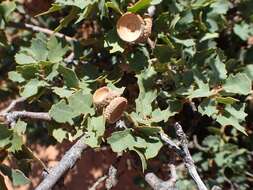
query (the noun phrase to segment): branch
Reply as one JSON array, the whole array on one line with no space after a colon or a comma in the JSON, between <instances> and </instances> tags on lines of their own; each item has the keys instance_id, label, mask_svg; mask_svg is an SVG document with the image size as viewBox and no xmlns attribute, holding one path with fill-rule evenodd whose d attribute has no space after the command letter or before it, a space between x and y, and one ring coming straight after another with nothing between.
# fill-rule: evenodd
<instances>
[{"instance_id":1,"label":"branch","mask_svg":"<svg viewBox=\"0 0 253 190\"><path fill-rule=\"evenodd\" d=\"M10 124L14 122L19 118L26 118L42 120L51 121L51 118L47 112L37 112L21 111L15 111L7 113L0 114L0 115L4 116L8 124Z\"/></svg>"},{"instance_id":2,"label":"branch","mask_svg":"<svg viewBox=\"0 0 253 190\"><path fill-rule=\"evenodd\" d=\"M57 37L62 38L69 42L74 42L78 40L76 39L71 37L58 32L55 32L52 30L37 26L30 24L25 23L21 23L9 22L8 24L10 27L19 28L23 29L37 32L41 32L48 35L55 35Z\"/></svg>"},{"instance_id":3,"label":"branch","mask_svg":"<svg viewBox=\"0 0 253 190\"><path fill-rule=\"evenodd\" d=\"M49 173L44 179L35 189L36 190L51 190L52 188L63 175L70 169L75 165L76 161L80 158L82 153L87 147L87 146L84 142L84 137L81 137L66 153L62 158L60 161L56 166L49 170Z\"/></svg>"},{"instance_id":4,"label":"branch","mask_svg":"<svg viewBox=\"0 0 253 190\"><path fill-rule=\"evenodd\" d=\"M97 186L105 180L105 179L109 176L105 175L99 178L98 179L93 185L90 189L89 187L89 190L96 190Z\"/></svg>"},{"instance_id":5,"label":"branch","mask_svg":"<svg viewBox=\"0 0 253 190\"><path fill-rule=\"evenodd\" d=\"M176 172L176 168L174 164L170 164L170 170L171 176L169 180L165 181L164 181L160 179L153 173L148 173L145 175L145 179L148 184L155 190L177 190L176 186L177 176Z\"/></svg>"},{"instance_id":6,"label":"branch","mask_svg":"<svg viewBox=\"0 0 253 190\"><path fill-rule=\"evenodd\" d=\"M177 122L176 122L174 126L178 139L180 140L182 149L184 153L182 158L183 158L184 163L190 175L197 185L199 190L207 190L207 188L204 183L200 177L198 173L195 165L191 155L188 148L188 143L187 138L183 130L181 125Z\"/></svg>"},{"instance_id":7,"label":"branch","mask_svg":"<svg viewBox=\"0 0 253 190\"><path fill-rule=\"evenodd\" d=\"M108 179L107 177L105 185L107 190L109 190L113 187L117 185L118 182L117 177L117 169L113 166L111 165L109 169L108 175Z\"/></svg>"},{"instance_id":8,"label":"branch","mask_svg":"<svg viewBox=\"0 0 253 190\"><path fill-rule=\"evenodd\" d=\"M9 112L13 109L14 109L17 104L21 102L23 102L27 99L23 97L19 97L21 98L17 98L17 99L12 101L9 106L0 112L0 114L8 113Z\"/></svg>"},{"instance_id":9,"label":"branch","mask_svg":"<svg viewBox=\"0 0 253 190\"><path fill-rule=\"evenodd\" d=\"M107 190L109 190L113 187L117 185L118 181L116 177L117 177L117 169L113 166L111 165L109 168L108 174L101 177L95 182L91 188L88 189L91 190L96 190L97 186L105 180L106 180L105 186Z\"/></svg>"}]
</instances>

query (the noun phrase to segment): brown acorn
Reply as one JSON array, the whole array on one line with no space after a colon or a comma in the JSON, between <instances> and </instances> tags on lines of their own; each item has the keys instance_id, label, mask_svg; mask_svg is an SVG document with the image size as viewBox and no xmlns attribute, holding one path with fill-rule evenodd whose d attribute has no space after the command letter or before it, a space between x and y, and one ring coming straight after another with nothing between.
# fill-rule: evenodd
<instances>
[{"instance_id":1,"label":"brown acorn","mask_svg":"<svg viewBox=\"0 0 253 190\"><path fill-rule=\"evenodd\" d=\"M144 15L143 19L145 23L143 34L141 38L140 37L139 42L144 42L150 37L152 30L152 17L151 17L148 15Z\"/></svg>"},{"instance_id":2,"label":"brown acorn","mask_svg":"<svg viewBox=\"0 0 253 190\"><path fill-rule=\"evenodd\" d=\"M114 123L118 120L119 120L122 114L126 108L127 106L127 99L123 97L117 97L113 99L105 109L103 114L106 119L108 123Z\"/></svg>"},{"instance_id":3,"label":"brown acorn","mask_svg":"<svg viewBox=\"0 0 253 190\"><path fill-rule=\"evenodd\" d=\"M128 12L128 13L123 14L120 18L117 23L117 32L120 38L124 41L131 43L145 42L150 35L151 34L152 22L152 18L146 14L143 19L140 15Z\"/></svg>"},{"instance_id":4,"label":"brown acorn","mask_svg":"<svg viewBox=\"0 0 253 190\"><path fill-rule=\"evenodd\" d=\"M97 89L93 95L93 102L95 106L98 110L101 110L107 106L111 101L112 100L117 97L121 95L115 91L110 90L108 87L102 87L98 89Z\"/></svg>"}]
</instances>

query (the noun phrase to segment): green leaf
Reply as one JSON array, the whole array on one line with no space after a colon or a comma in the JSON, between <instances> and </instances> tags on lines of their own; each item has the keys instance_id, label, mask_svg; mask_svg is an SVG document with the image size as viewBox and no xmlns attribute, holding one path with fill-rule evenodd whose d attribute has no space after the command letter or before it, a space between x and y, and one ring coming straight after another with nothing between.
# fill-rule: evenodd
<instances>
[{"instance_id":1,"label":"green leaf","mask_svg":"<svg viewBox=\"0 0 253 190\"><path fill-rule=\"evenodd\" d=\"M14 82L16 82L21 83L25 81L25 80L21 74L15 71L10 71L8 74L8 78Z\"/></svg>"},{"instance_id":2,"label":"green leaf","mask_svg":"<svg viewBox=\"0 0 253 190\"><path fill-rule=\"evenodd\" d=\"M145 126L141 126L134 129L140 132L140 133L145 135L148 136L152 136L156 135L163 130L159 127Z\"/></svg>"},{"instance_id":3,"label":"green leaf","mask_svg":"<svg viewBox=\"0 0 253 190\"><path fill-rule=\"evenodd\" d=\"M209 64L212 70L212 77L214 82L219 82L217 81L223 80L227 78L227 71L225 65L221 60L219 56L217 56L211 60L210 64Z\"/></svg>"},{"instance_id":4,"label":"green leaf","mask_svg":"<svg viewBox=\"0 0 253 190\"><path fill-rule=\"evenodd\" d=\"M112 8L112 9L120 14L123 14L122 10L119 8L118 4L114 1L110 2L106 2L105 5L107 8Z\"/></svg>"},{"instance_id":5,"label":"green leaf","mask_svg":"<svg viewBox=\"0 0 253 190\"><path fill-rule=\"evenodd\" d=\"M141 10L145 9L149 7L152 1L153 0L141 0L137 1L133 6L127 8L127 11L135 13Z\"/></svg>"},{"instance_id":6,"label":"green leaf","mask_svg":"<svg viewBox=\"0 0 253 190\"><path fill-rule=\"evenodd\" d=\"M93 130L91 131L95 132L97 138L103 136L105 131L105 120L103 116L98 116L100 117L92 117L89 123L88 124L88 130Z\"/></svg>"},{"instance_id":7,"label":"green leaf","mask_svg":"<svg viewBox=\"0 0 253 190\"><path fill-rule=\"evenodd\" d=\"M86 133L85 131L85 143L89 145L90 147L94 148L99 147L101 142L101 138L104 134L105 130L105 120L103 116L98 116L100 117L96 117L88 118L87 131Z\"/></svg>"},{"instance_id":8,"label":"green leaf","mask_svg":"<svg viewBox=\"0 0 253 190\"><path fill-rule=\"evenodd\" d=\"M139 72L147 68L149 63L148 62L149 58L149 54L147 50L143 47L144 48L140 48L136 49L134 52L128 54L127 57L127 61L129 64L131 69L135 71L135 72Z\"/></svg>"},{"instance_id":9,"label":"green leaf","mask_svg":"<svg viewBox=\"0 0 253 190\"><path fill-rule=\"evenodd\" d=\"M203 8L208 6L214 2L214 0L195 0L197 1L193 1L195 2L191 4L191 7L194 9L198 9Z\"/></svg>"},{"instance_id":10,"label":"green leaf","mask_svg":"<svg viewBox=\"0 0 253 190\"><path fill-rule=\"evenodd\" d=\"M213 115L218 113L217 105L215 101L212 99L211 99L208 98L204 99L198 107L198 110L203 116L206 115L210 117Z\"/></svg>"},{"instance_id":11,"label":"green leaf","mask_svg":"<svg viewBox=\"0 0 253 190\"><path fill-rule=\"evenodd\" d=\"M225 110L226 111L232 115L234 117L240 121L245 121L245 117L248 115L245 113L245 108L246 104L245 103L243 104L231 105L226 105Z\"/></svg>"},{"instance_id":12,"label":"green leaf","mask_svg":"<svg viewBox=\"0 0 253 190\"><path fill-rule=\"evenodd\" d=\"M40 34L40 33L36 35L36 38L32 39L31 44L30 51L35 59L38 61L46 61L47 59L48 53L46 41L47 38L46 37L44 34Z\"/></svg>"},{"instance_id":13,"label":"green leaf","mask_svg":"<svg viewBox=\"0 0 253 190\"><path fill-rule=\"evenodd\" d=\"M186 47L189 47L197 45L196 44L194 39L188 39L182 40L175 37L172 37L172 38L175 42L176 43L180 44Z\"/></svg>"},{"instance_id":14,"label":"green leaf","mask_svg":"<svg viewBox=\"0 0 253 190\"><path fill-rule=\"evenodd\" d=\"M72 88L72 87L74 88L78 88L79 84L79 80L74 71L69 68L66 67L62 65L59 65L58 70L59 73L62 74L62 75L64 79L64 81L67 87Z\"/></svg>"},{"instance_id":15,"label":"green leaf","mask_svg":"<svg viewBox=\"0 0 253 190\"><path fill-rule=\"evenodd\" d=\"M239 101L239 100L232 97L222 97L218 96L217 95L216 100L218 103L227 104L233 104Z\"/></svg>"},{"instance_id":16,"label":"green leaf","mask_svg":"<svg viewBox=\"0 0 253 190\"><path fill-rule=\"evenodd\" d=\"M66 140L68 132L62 129L63 128L57 128L59 129L54 129L52 134L55 139L60 143L62 143L65 138Z\"/></svg>"},{"instance_id":17,"label":"green leaf","mask_svg":"<svg viewBox=\"0 0 253 190\"><path fill-rule=\"evenodd\" d=\"M24 185L30 183L30 182L29 178L26 177L22 172L22 171L16 169L12 169L9 167L3 164L0 164L0 169L1 173L2 173L6 176L8 176L12 183L15 187L22 185Z\"/></svg>"},{"instance_id":18,"label":"green leaf","mask_svg":"<svg viewBox=\"0 0 253 190\"><path fill-rule=\"evenodd\" d=\"M0 146L1 150L3 148L10 143L10 139L12 134L12 132L4 126L0 124Z\"/></svg>"},{"instance_id":19,"label":"green leaf","mask_svg":"<svg viewBox=\"0 0 253 190\"><path fill-rule=\"evenodd\" d=\"M48 60L54 63L55 63L59 62L63 60L63 56L65 55L68 50L68 46L62 47L62 46L61 42L60 44L56 37L52 36L54 37L51 37L49 41L47 43L47 47L49 52L48 53Z\"/></svg>"},{"instance_id":20,"label":"green leaf","mask_svg":"<svg viewBox=\"0 0 253 190\"><path fill-rule=\"evenodd\" d=\"M247 134L244 127L240 125L240 124L236 118L232 116L227 114L228 115L218 115L216 119L216 121L220 123L222 126L226 126L230 125L234 127L238 130L246 135L247 135Z\"/></svg>"},{"instance_id":21,"label":"green leaf","mask_svg":"<svg viewBox=\"0 0 253 190\"><path fill-rule=\"evenodd\" d=\"M205 33L205 35L200 39L200 43L201 42L212 39L217 38L219 37L219 33Z\"/></svg>"},{"instance_id":22,"label":"green leaf","mask_svg":"<svg viewBox=\"0 0 253 190\"><path fill-rule=\"evenodd\" d=\"M157 44L155 47L154 52L155 55L159 61L159 62L164 63L168 63L171 57L173 56L174 50L167 45L161 45Z\"/></svg>"},{"instance_id":23,"label":"green leaf","mask_svg":"<svg viewBox=\"0 0 253 190\"><path fill-rule=\"evenodd\" d=\"M16 6L15 2L11 1L3 1L5 2L1 2L0 7L0 24L2 24L1 21L2 23L2 18L4 22L8 21L11 14L16 8Z\"/></svg>"},{"instance_id":24,"label":"green leaf","mask_svg":"<svg viewBox=\"0 0 253 190\"><path fill-rule=\"evenodd\" d=\"M152 122L156 122L157 123L161 121L167 122L169 118L173 116L179 112L177 111L172 110L170 106L168 106L168 108L164 110L160 110L160 108L155 109L152 113L151 120Z\"/></svg>"},{"instance_id":25,"label":"green leaf","mask_svg":"<svg viewBox=\"0 0 253 190\"><path fill-rule=\"evenodd\" d=\"M212 93L214 92L210 91L210 89L209 84L205 83L201 83L203 84L199 85L199 88L190 92L188 98L197 98L204 97L208 97L214 94Z\"/></svg>"},{"instance_id":26,"label":"green leaf","mask_svg":"<svg viewBox=\"0 0 253 190\"><path fill-rule=\"evenodd\" d=\"M135 140L131 133L131 129L125 129L127 130L112 133L112 134L108 139L107 137L107 142L109 143L111 147L114 152L121 152L125 150L130 147L130 148L134 147L135 141Z\"/></svg>"},{"instance_id":27,"label":"green leaf","mask_svg":"<svg viewBox=\"0 0 253 190\"><path fill-rule=\"evenodd\" d=\"M243 73L245 73L252 82L253 80L253 66L251 63L250 65L246 65L243 71Z\"/></svg>"},{"instance_id":28,"label":"green leaf","mask_svg":"<svg viewBox=\"0 0 253 190\"><path fill-rule=\"evenodd\" d=\"M124 52L123 42L120 39L117 34L115 29L110 30L109 32L105 34L104 45L105 48L109 47L110 49L110 53L120 52L120 53Z\"/></svg>"},{"instance_id":29,"label":"green leaf","mask_svg":"<svg viewBox=\"0 0 253 190\"><path fill-rule=\"evenodd\" d=\"M20 93L21 96L24 97L28 98L29 97L33 96L37 94L40 87L44 87L49 85L44 81L40 81L37 79L33 79L29 81L23 88L23 89Z\"/></svg>"},{"instance_id":30,"label":"green leaf","mask_svg":"<svg viewBox=\"0 0 253 190\"><path fill-rule=\"evenodd\" d=\"M157 96L157 92L155 91L148 91L150 92L146 92L146 93L141 95L140 97L140 94L137 100L136 98L136 112L142 114L144 117L152 114L152 108L151 103L155 100Z\"/></svg>"},{"instance_id":31,"label":"green leaf","mask_svg":"<svg viewBox=\"0 0 253 190\"><path fill-rule=\"evenodd\" d=\"M15 125L14 127L14 131L19 135L21 135L25 134L26 129L27 125L27 123L19 119Z\"/></svg>"},{"instance_id":32,"label":"green leaf","mask_svg":"<svg viewBox=\"0 0 253 190\"><path fill-rule=\"evenodd\" d=\"M76 117L76 114L72 108L68 105L66 103L64 100L61 100L61 101L57 103L52 106L49 112L49 115L56 121L60 123L65 123L67 122L72 125L73 123L73 122L72 118Z\"/></svg>"},{"instance_id":33,"label":"green leaf","mask_svg":"<svg viewBox=\"0 0 253 190\"><path fill-rule=\"evenodd\" d=\"M96 3L99 0L84 0L86 1L82 0L56 0L55 3L58 3L64 6L75 6L81 9L83 9L89 5Z\"/></svg>"},{"instance_id":34,"label":"green leaf","mask_svg":"<svg viewBox=\"0 0 253 190\"><path fill-rule=\"evenodd\" d=\"M217 1L213 1L215 2L211 4L210 7L212 7L213 11L211 12L215 12L217 14L226 14L230 7L231 6L233 5L228 1L230 0L215 0Z\"/></svg>"},{"instance_id":35,"label":"green leaf","mask_svg":"<svg viewBox=\"0 0 253 190\"><path fill-rule=\"evenodd\" d=\"M54 93L58 95L60 98L67 98L73 94L75 92L72 90L70 90L63 87L62 88L56 87L54 87L52 88Z\"/></svg>"},{"instance_id":36,"label":"green leaf","mask_svg":"<svg viewBox=\"0 0 253 190\"><path fill-rule=\"evenodd\" d=\"M30 55L28 55L24 52L19 52L21 53L17 53L15 56L15 61L18 62L16 63L21 65L28 64L32 64L38 62Z\"/></svg>"},{"instance_id":37,"label":"green leaf","mask_svg":"<svg viewBox=\"0 0 253 190\"><path fill-rule=\"evenodd\" d=\"M89 114L94 114L94 110L91 108L92 104L92 98L91 94L84 94L83 91L79 91L75 93L68 98L69 105L72 110L74 110L75 114L78 115L82 114L86 114L91 113Z\"/></svg>"},{"instance_id":38,"label":"green leaf","mask_svg":"<svg viewBox=\"0 0 253 190\"><path fill-rule=\"evenodd\" d=\"M67 27L69 24L71 22L76 18L78 13L79 13L79 9L75 7L71 7L73 8L69 11L69 14L62 19L61 18L60 23L54 31L57 32L58 32L63 28ZM84 3L83 0L82 2ZM80 1L82 0L78 0Z\"/></svg>"},{"instance_id":39,"label":"green leaf","mask_svg":"<svg viewBox=\"0 0 253 190\"><path fill-rule=\"evenodd\" d=\"M48 14L61 10L63 7L62 5L55 3L53 3L51 7L50 7L48 11L40 13L41 14L36 15L38 18L38 16L42 16Z\"/></svg>"},{"instance_id":40,"label":"green leaf","mask_svg":"<svg viewBox=\"0 0 253 190\"><path fill-rule=\"evenodd\" d=\"M151 103L156 99L157 95L157 94L156 90L150 90L152 82L153 82L153 78L156 73L153 67L149 67L149 68L142 71L141 74L137 75L138 80L139 92L140 90L138 98L135 100L136 106L136 111L137 113L141 113L144 116L151 115L152 111L152 108Z\"/></svg>"},{"instance_id":41,"label":"green leaf","mask_svg":"<svg viewBox=\"0 0 253 190\"><path fill-rule=\"evenodd\" d=\"M253 34L253 30L251 26L248 24L244 22L243 22L239 24L235 24L233 30L235 34L243 40L246 41L250 36L251 35Z\"/></svg>"},{"instance_id":42,"label":"green leaf","mask_svg":"<svg viewBox=\"0 0 253 190\"><path fill-rule=\"evenodd\" d=\"M94 132L90 131L89 131L85 133L84 138L85 136L84 143L86 144L93 148L96 148L100 146L100 144L99 140Z\"/></svg>"},{"instance_id":43,"label":"green leaf","mask_svg":"<svg viewBox=\"0 0 253 190\"><path fill-rule=\"evenodd\" d=\"M135 151L137 153L140 159L142 164L142 167L143 173L147 167L147 163L144 155L142 152L135 148L131 150Z\"/></svg>"},{"instance_id":44,"label":"green leaf","mask_svg":"<svg viewBox=\"0 0 253 190\"><path fill-rule=\"evenodd\" d=\"M10 139L10 146L8 147L8 151L15 153L16 152L22 150L23 141L21 136L19 135L15 132L14 131Z\"/></svg>"},{"instance_id":45,"label":"green leaf","mask_svg":"<svg viewBox=\"0 0 253 190\"><path fill-rule=\"evenodd\" d=\"M147 149L146 147L144 154L146 158L146 159L150 159L156 157L163 145L162 141L157 137L150 137L150 138L146 140L146 145Z\"/></svg>"},{"instance_id":46,"label":"green leaf","mask_svg":"<svg viewBox=\"0 0 253 190\"><path fill-rule=\"evenodd\" d=\"M18 133L14 131L16 130L10 130L5 127L6 126L0 125L0 148L7 148L7 150L11 152L15 152L21 150L23 142L22 141L22 137L17 134Z\"/></svg>"},{"instance_id":47,"label":"green leaf","mask_svg":"<svg viewBox=\"0 0 253 190\"><path fill-rule=\"evenodd\" d=\"M251 82L247 75L242 73L239 73L235 75L230 75L225 82L225 85L224 83L223 88L226 92L231 93L246 95L248 95L251 91Z\"/></svg>"}]
</instances>

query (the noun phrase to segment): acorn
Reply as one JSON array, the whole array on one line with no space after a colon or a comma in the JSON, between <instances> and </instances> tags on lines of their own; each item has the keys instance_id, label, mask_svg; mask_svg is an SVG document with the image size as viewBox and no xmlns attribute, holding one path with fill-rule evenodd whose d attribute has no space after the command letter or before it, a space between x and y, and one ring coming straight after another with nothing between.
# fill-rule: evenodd
<instances>
[{"instance_id":1,"label":"acorn","mask_svg":"<svg viewBox=\"0 0 253 190\"><path fill-rule=\"evenodd\" d=\"M120 118L127 106L127 99L123 97L117 97L113 99L105 109L103 113L104 116L107 122L111 124L116 122L116 121L120 119Z\"/></svg>"},{"instance_id":2,"label":"acorn","mask_svg":"<svg viewBox=\"0 0 253 190\"><path fill-rule=\"evenodd\" d=\"M139 42L144 42L150 37L152 30L152 17L147 14L145 15L144 15L143 19L145 24L144 29L143 35L142 36L139 40Z\"/></svg>"},{"instance_id":3,"label":"acorn","mask_svg":"<svg viewBox=\"0 0 253 190\"><path fill-rule=\"evenodd\" d=\"M105 86L106 87L102 87L98 89L97 89L93 95L93 102L98 111L100 111L108 105L109 105L110 102L115 98L120 96L120 94L118 92L110 90L109 88Z\"/></svg>"},{"instance_id":4,"label":"acorn","mask_svg":"<svg viewBox=\"0 0 253 190\"><path fill-rule=\"evenodd\" d=\"M127 42L130 43L135 43L144 42L147 40L151 33L152 25L152 18L146 14L143 19L140 15L132 13L127 12L121 16L117 23L117 32L119 36L122 40Z\"/></svg>"}]
</instances>

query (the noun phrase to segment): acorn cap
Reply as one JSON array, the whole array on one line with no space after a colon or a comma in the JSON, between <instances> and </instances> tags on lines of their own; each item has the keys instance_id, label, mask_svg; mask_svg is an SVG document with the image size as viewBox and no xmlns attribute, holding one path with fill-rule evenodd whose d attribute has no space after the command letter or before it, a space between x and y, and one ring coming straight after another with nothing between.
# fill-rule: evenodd
<instances>
[{"instance_id":1,"label":"acorn cap","mask_svg":"<svg viewBox=\"0 0 253 190\"><path fill-rule=\"evenodd\" d=\"M96 90L93 95L93 102L95 105L99 105L100 104L105 100L107 96L110 91L110 90L109 88L105 86L106 87L102 87Z\"/></svg>"},{"instance_id":2,"label":"acorn cap","mask_svg":"<svg viewBox=\"0 0 253 190\"><path fill-rule=\"evenodd\" d=\"M143 17L144 23L145 23L143 32L142 36L138 39L138 42L144 42L150 37L152 30L152 23L153 25L152 21L152 17L148 15L144 15Z\"/></svg>"},{"instance_id":3,"label":"acorn cap","mask_svg":"<svg viewBox=\"0 0 253 190\"><path fill-rule=\"evenodd\" d=\"M110 103L105 109L103 115L104 113L104 116L108 122L109 123L114 123L118 120L119 120L122 114L123 113L127 106L127 99L123 97L118 97L114 99L110 102Z\"/></svg>"},{"instance_id":4,"label":"acorn cap","mask_svg":"<svg viewBox=\"0 0 253 190\"><path fill-rule=\"evenodd\" d=\"M130 42L134 42L138 40L143 34L144 30L144 21L141 16L133 13L124 13L120 18L117 23L117 32L119 36L123 41Z\"/></svg>"},{"instance_id":5,"label":"acorn cap","mask_svg":"<svg viewBox=\"0 0 253 190\"><path fill-rule=\"evenodd\" d=\"M111 101L112 100L115 98L120 96L121 94L115 91L113 91L107 87L105 86L106 87L102 87L98 89L97 89L93 95L93 102L95 106L99 112L103 110L102 109L106 107Z\"/></svg>"}]
</instances>

